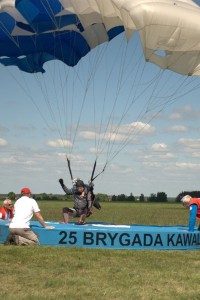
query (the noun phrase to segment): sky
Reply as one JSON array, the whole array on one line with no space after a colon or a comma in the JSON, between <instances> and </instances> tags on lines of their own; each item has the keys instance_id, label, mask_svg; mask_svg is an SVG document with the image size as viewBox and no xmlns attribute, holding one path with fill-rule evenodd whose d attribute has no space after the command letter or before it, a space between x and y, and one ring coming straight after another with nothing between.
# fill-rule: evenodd
<instances>
[{"instance_id":1,"label":"sky","mask_svg":"<svg viewBox=\"0 0 200 300\"><path fill-rule=\"evenodd\" d=\"M182 191L199 190L200 156L200 79L182 76L169 71L164 71L149 63L145 63L140 46L136 46L135 41L127 47L123 36L106 45L100 46L89 55L83 58L75 68L70 68L57 61L50 62L45 65L46 74L26 74L14 67L6 67L0 66L1 90L0 101L1 105L0 116L0 193L6 194L12 191L17 194L24 187L29 187L33 193L50 193L63 194L58 181L62 177L66 185L71 187L71 181L66 159L66 155L70 160L73 177L79 177L86 182L90 179L96 157L97 165L95 171L95 176L99 174L106 164L105 171L95 179L95 193L105 193L111 195L117 195L122 194L138 196L142 194L148 196L152 193L165 192L168 197L175 197Z\"/></svg>"}]
</instances>

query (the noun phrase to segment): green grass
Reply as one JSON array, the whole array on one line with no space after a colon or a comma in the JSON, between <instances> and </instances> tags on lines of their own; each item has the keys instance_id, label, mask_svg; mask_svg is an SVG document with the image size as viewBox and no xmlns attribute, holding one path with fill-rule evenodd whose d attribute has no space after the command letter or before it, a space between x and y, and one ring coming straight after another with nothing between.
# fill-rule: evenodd
<instances>
[{"instance_id":1,"label":"green grass","mask_svg":"<svg viewBox=\"0 0 200 300\"><path fill-rule=\"evenodd\" d=\"M200 273L200 251L170 251L140 250L136 251L130 250L113 250L49 247L40 246L36 247L24 247L6 246L0 245L1 261L1 299L49 299L88 300L92 299L99 300L166 299L200 299L200 287L199 283ZM95 210L95 214L90 217L87 221L102 221L126 224L130 223L164 225L173 225L178 224L187 225L188 219L188 211L179 204L169 203L164 204L142 203L102 203L102 211ZM72 203L60 202L40 202L39 204L43 215L46 220L61 220L61 208Z\"/></svg>"}]
</instances>

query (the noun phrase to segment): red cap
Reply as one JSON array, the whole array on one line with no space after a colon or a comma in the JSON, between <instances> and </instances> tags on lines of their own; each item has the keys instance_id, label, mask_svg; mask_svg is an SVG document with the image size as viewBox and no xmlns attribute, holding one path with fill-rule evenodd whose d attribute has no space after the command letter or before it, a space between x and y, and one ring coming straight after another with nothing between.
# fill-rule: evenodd
<instances>
[{"instance_id":1,"label":"red cap","mask_svg":"<svg viewBox=\"0 0 200 300\"><path fill-rule=\"evenodd\" d=\"M21 189L21 194L31 194L31 192L29 188L25 188Z\"/></svg>"}]
</instances>

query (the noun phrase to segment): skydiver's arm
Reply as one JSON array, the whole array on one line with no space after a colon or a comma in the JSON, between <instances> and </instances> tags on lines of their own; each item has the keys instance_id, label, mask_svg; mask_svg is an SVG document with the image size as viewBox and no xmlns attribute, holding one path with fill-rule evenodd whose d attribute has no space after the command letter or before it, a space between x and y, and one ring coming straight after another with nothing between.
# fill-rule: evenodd
<instances>
[{"instance_id":1,"label":"skydiver's arm","mask_svg":"<svg viewBox=\"0 0 200 300\"><path fill-rule=\"evenodd\" d=\"M63 184L62 188L67 195L72 195L73 194L73 190L71 189L69 189Z\"/></svg>"},{"instance_id":2,"label":"skydiver's arm","mask_svg":"<svg viewBox=\"0 0 200 300\"><path fill-rule=\"evenodd\" d=\"M194 231L195 224L196 220L197 206L196 204L192 204L190 207L190 211L189 222L189 231L192 232Z\"/></svg>"},{"instance_id":3,"label":"skydiver's arm","mask_svg":"<svg viewBox=\"0 0 200 300\"><path fill-rule=\"evenodd\" d=\"M64 183L63 179L59 179L60 184L62 188L67 195L72 195L73 194L73 190L72 189L68 189L64 184Z\"/></svg>"}]
</instances>

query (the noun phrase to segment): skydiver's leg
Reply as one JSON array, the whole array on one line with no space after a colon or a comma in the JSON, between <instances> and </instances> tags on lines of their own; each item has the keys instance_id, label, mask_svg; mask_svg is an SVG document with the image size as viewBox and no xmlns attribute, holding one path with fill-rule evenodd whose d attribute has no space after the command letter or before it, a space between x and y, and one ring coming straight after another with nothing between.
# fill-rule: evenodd
<instances>
[{"instance_id":1,"label":"skydiver's leg","mask_svg":"<svg viewBox=\"0 0 200 300\"><path fill-rule=\"evenodd\" d=\"M63 210L63 215L64 223L67 223L65 224L69 223L70 219L70 216L72 216L76 213L75 209L70 208L66 207L64 207Z\"/></svg>"},{"instance_id":2,"label":"skydiver's leg","mask_svg":"<svg viewBox=\"0 0 200 300\"><path fill-rule=\"evenodd\" d=\"M78 224L83 225L85 224L86 214L81 214L78 221Z\"/></svg>"},{"instance_id":3,"label":"skydiver's leg","mask_svg":"<svg viewBox=\"0 0 200 300\"><path fill-rule=\"evenodd\" d=\"M85 220L87 216L89 211L88 208L86 208L80 211L79 212L79 216L78 214L79 217L78 224L83 225L85 224Z\"/></svg>"}]
</instances>

